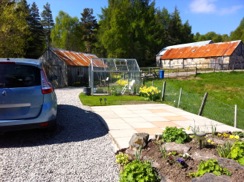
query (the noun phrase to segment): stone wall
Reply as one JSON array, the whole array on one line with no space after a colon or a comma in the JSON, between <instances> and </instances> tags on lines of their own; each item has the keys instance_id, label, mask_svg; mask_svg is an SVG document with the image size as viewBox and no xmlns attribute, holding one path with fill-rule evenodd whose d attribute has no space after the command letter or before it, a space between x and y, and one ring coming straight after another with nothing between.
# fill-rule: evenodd
<instances>
[{"instance_id":1,"label":"stone wall","mask_svg":"<svg viewBox=\"0 0 244 182\"><path fill-rule=\"evenodd\" d=\"M52 83L55 88L58 88L68 86L68 85L67 66L64 61L60 60L60 58L50 50L48 50L38 59L42 60L46 73L49 79Z\"/></svg>"}]
</instances>

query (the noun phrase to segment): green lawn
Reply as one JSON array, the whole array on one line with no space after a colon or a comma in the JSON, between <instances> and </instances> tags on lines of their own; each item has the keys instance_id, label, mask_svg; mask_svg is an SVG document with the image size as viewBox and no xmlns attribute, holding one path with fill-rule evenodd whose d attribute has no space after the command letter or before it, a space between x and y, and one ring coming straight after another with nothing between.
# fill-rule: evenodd
<instances>
[{"instance_id":1,"label":"green lawn","mask_svg":"<svg viewBox=\"0 0 244 182\"><path fill-rule=\"evenodd\" d=\"M166 81L166 88L165 103L172 105L177 106L178 102L180 88L182 88L182 95L181 99L180 108L196 114L198 114L199 109L201 104L204 93L208 92L208 96L206 104L204 108L203 115L204 116L233 126L234 116L234 111L235 103L238 107L238 113L237 117L238 123L238 127L244 129L244 72L220 72L218 73L199 74L195 77L193 76L188 78L182 79L183 78L175 79L154 80L153 84L159 88L162 88L163 82ZM145 83L149 85L152 84L151 80L150 82Z\"/></svg>"}]
</instances>

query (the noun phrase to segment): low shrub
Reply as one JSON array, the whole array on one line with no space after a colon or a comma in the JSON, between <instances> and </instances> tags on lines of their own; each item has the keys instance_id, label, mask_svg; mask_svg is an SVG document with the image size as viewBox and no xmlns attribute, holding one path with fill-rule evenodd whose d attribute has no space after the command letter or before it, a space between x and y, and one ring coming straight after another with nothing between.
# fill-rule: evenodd
<instances>
[{"instance_id":1,"label":"low shrub","mask_svg":"<svg viewBox=\"0 0 244 182\"><path fill-rule=\"evenodd\" d=\"M229 142L227 142L222 145L218 145L217 148L218 155L221 157L227 158L231 151L232 144Z\"/></svg>"},{"instance_id":2,"label":"low shrub","mask_svg":"<svg viewBox=\"0 0 244 182\"><path fill-rule=\"evenodd\" d=\"M198 168L197 172L190 173L189 175L192 177L200 177L204 175L206 173L212 173L216 175L217 176L223 175L227 175L230 176L231 174L227 169L222 167L218 164L217 160L213 159L208 159L210 160L203 161L202 160L198 166Z\"/></svg>"},{"instance_id":3,"label":"low shrub","mask_svg":"<svg viewBox=\"0 0 244 182\"><path fill-rule=\"evenodd\" d=\"M148 86L144 86L140 87L139 91L139 95L147 98L152 101L154 101L160 98L160 95L161 91L156 87L152 86L146 87Z\"/></svg>"},{"instance_id":4,"label":"low shrub","mask_svg":"<svg viewBox=\"0 0 244 182\"><path fill-rule=\"evenodd\" d=\"M166 128L163 133L162 136L163 140L166 142L175 142L181 144L186 142L190 139L188 135L184 130L183 128L171 127L166 127Z\"/></svg>"},{"instance_id":5,"label":"low shrub","mask_svg":"<svg viewBox=\"0 0 244 182\"><path fill-rule=\"evenodd\" d=\"M128 154L125 154L121 152L118 152L120 153L116 155L116 163L121 164L119 165L123 166L129 163L129 158Z\"/></svg>"},{"instance_id":6,"label":"low shrub","mask_svg":"<svg viewBox=\"0 0 244 182\"><path fill-rule=\"evenodd\" d=\"M125 166L123 170L120 174L120 182L135 182L139 181L148 182L159 182L160 180L159 176L155 169L152 167L150 162L144 161L135 160Z\"/></svg>"},{"instance_id":7,"label":"low shrub","mask_svg":"<svg viewBox=\"0 0 244 182\"><path fill-rule=\"evenodd\" d=\"M228 156L226 157L232 159L236 161L240 164L244 166L244 141L239 141L235 142L231 148L231 150Z\"/></svg>"}]
</instances>

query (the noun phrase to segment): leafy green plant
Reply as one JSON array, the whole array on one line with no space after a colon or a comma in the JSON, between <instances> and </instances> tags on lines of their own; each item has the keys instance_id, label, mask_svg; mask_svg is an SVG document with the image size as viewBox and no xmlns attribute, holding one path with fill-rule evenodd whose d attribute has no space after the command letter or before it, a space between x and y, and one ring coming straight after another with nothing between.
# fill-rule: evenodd
<instances>
[{"instance_id":1,"label":"leafy green plant","mask_svg":"<svg viewBox=\"0 0 244 182\"><path fill-rule=\"evenodd\" d=\"M155 169L151 166L151 163L146 161L141 161L135 160L125 166L123 170L120 174L120 182L140 182L138 181L145 182L159 182L160 180L159 176Z\"/></svg>"},{"instance_id":2,"label":"leafy green plant","mask_svg":"<svg viewBox=\"0 0 244 182\"><path fill-rule=\"evenodd\" d=\"M128 154L125 154L121 152L118 152L120 153L116 155L116 163L117 163L123 166L129 163L129 158Z\"/></svg>"},{"instance_id":3,"label":"leafy green plant","mask_svg":"<svg viewBox=\"0 0 244 182\"><path fill-rule=\"evenodd\" d=\"M244 141L238 141L236 142L235 142L231 148L231 150L228 156L226 157L234 160L235 160L239 163L244 166Z\"/></svg>"},{"instance_id":4,"label":"leafy green plant","mask_svg":"<svg viewBox=\"0 0 244 182\"><path fill-rule=\"evenodd\" d=\"M165 147L160 146L160 148L159 149L162 155L162 158L166 158L167 156L167 152Z\"/></svg>"},{"instance_id":5,"label":"leafy green plant","mask_svg":"<svg viewBox=\"0 0 244 182\"><path fill-rule=\"evenodd\" d=\"M226 175L230 176L231 174L227 169L222 167L218 164L217 160L213 159L210 159L206 161L201 161L199 165L198 164L198 168L197 172L190 173L189 175L192 177L198 177L202 176L206 173L212 173L216 175L217 176L222 175Z\"/></svg>"},{"instance_id":6,"label":"leafy green plant","mask_svg":"<svg viewBox=\"0 0 244 182\"><path fill-rule=\"evenodd\" d=\"M140 147L137 151L136 149L135 158L135 159L139 161L141 158L142 151L142 147Z\"/></svg>"},{"instance_id":7,"label":"leafy green plant","mask_svg":"<svg viewBox=\"0 0 244 182\"><path fill-rule=\"evenodd\" d=\"M187 142L189 140L189 136L188 135L183 129L184 128L170 127L166 127L166 128L162 135L163 140L167 142L186 143L184 142Z\"/></svg>"},{"instance_id":8,"label":"leafy green plant","mask_svg":"<svg viewBox=\"0 0 244 182\"><path fill-rule=\"evenodd\" d=\"M244 138L244 132L240 131L235 131L237 132L233 132L232 134L240 137L240 138Z\"/></svg>"},{"instance_id":9,"label":"leafy green plant","mask_svg":"<svg viewBox=\"0 0 244 182\"><path fill-rule=\"evenodd\" d=\"M231 151L232 144L229 142L227 142L222 145L218 145L217 148L218 155L221 157L227 158L229 154Z\"/></svg>"},{"instance_id":10,"label":"leafy green plant","mask_svg":"<svg viewBox=\"0 0 244 182\"><path fill-rule=\"evenodd\" d=\"M193 134L193 135L197 135L195 134L200 131L200 130L199 126L196 126L195 124L195 120L192 121L194 121L194 125L193 126L189 126L187 129L187 130L191 130Z\"/></svg>"}]
</instances>

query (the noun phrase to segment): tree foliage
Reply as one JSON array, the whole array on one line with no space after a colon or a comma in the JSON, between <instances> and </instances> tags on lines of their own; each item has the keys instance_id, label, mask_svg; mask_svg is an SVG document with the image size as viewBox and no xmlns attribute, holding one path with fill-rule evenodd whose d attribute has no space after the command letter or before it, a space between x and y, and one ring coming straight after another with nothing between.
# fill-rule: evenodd
<instances>
[{"instance_id":1,"label":"tree foliage","mask_svg":"<svg viewBox=\"0 0 244 182\"><path fill-rule=\"evenodd\" d=\"M129 57L136 58L141 66L147 66L155 62L155 54L164 46L175 44L190 42L193 40L193 35L191 32L191 27L188 22L183 24L180 17L177 7L171 15L165 8L162 11L155 9L155 5L154 1L146 0L110 0L107 8L102 9L101 19L99 23L100 27L98 36L98 40L102 49L104 49L108 57Z\"/></svg>"},{"instance_id":2,"label":"tree foliage","mask_svg":"<svg viewBox=\"0 0 244 182\"><path fill-rule=\"evenodd\" d=\"M76 51L80 51L82 46L81 40L80 42L79 40L81 35L80 34L78 28L79 21L77 17L71 17L66 13L62 11L61 10L55 20L57 22L56 23L51 32L52 46L59 48Z\"/></svg>"},{"instance_id":3,"label":"tree foliage","mask_svg":"<svg viewBox=\"0 0 244 182\"><path fill-rule=\"evenodd\" d=\"M129 57L136 58L141 61L145 63L146 57L150 57L151 55L150 45L152 45L155 29L154 31L154 26L156 22L154 18L155 9L154 7L154 3L149 3L149 1L136 0L132 1L128 0L110 0L108 8L103 9L100 23L99 35L98 37L101 44L106 50L108 57Z\"/></svg>"},{"instance_id":4,"label":"tree foliage","mask_svg":"<svg viewBox=\"0 0 244 182\"><path fill-rule=\"evenodd\" d=\"M243 43L244 41L244 19L243 17L238 27L237 27L233 32L232 31L230 36L232 40L242 40Z\"/></svg>"},{"instance_id":5,"label":"tree foliage","mask_svg":"<svg viewBox=\"0 0 244 182\"><path fill-rule=\"evenodd\" d=\"M80 25L82 35L81 37L81 41L84 42L86 51L85 52L91 53L94 48L95 42L97 41L96 37L98 29L98 24L96 19L94 15L93 17L93 9L87 8L85 8L81 14Z\"/></svg>"},{"instance_id":6,"label":"tree foliage","mask_svg":"<svg viewBox=\"0 0 244 182\"><path fill-rule=\"evenodd\" d=\"M205 34L201 35L198 31L195 35L194 38L195 41L200 41L211 40L216 43L219 42L229 41L230 39L228 35L227 34L223 34L223 35L215 33L216 32L210 31L212 32L209 32Z\"/></svg>"},{"instance_id":7,"label":"tree foliage","mask_svg":"<svg viewBox=\"0 0 244 182\"><path fill-rule=\"evenodd\" d=\"M24 57L25 55L26 40L25 40L30 34L27 21L28 14L28 10L26 6L25 6L26 1L24 0L17 2L19 3L7 0L2 0L0 6L0 12L1 10L0 17L0 57Z\"/></svg>"},{"instance_id":8,"label":"tree foliage","mask_svg":"<svg viewBox=\"0 0 244 182\"><path fill-rule=\"evenodd\" d=\"M50 39L51 31L52 27L54 26L54 22L53 20L51 8L49 3L45 3L47 4L43 6L44 9L41 14L42 19L41 22L44 29L44 33L46 37L46 41L47 43L46 47L49 47L50 46L50 42L51 38Z\"/></svg>"},{"instance_id":9,"label":"tree foliage","mask_svg":"<svg viewBox=\"0 0 244 182\"><path fill-rule=\"evenodd\" d=\"M26 53L25 57L33 58L37 58L40 57L44 50L45 38L45 37L42 24L41 25L41 20L38 7L37 6L35 2L34 2L29 10L29 14L28 23L30 32L30 36L27 39L27 46Z\"/></svg>"}]
</instances>

